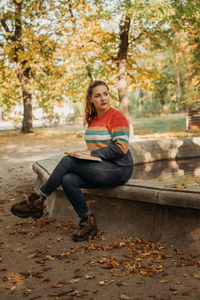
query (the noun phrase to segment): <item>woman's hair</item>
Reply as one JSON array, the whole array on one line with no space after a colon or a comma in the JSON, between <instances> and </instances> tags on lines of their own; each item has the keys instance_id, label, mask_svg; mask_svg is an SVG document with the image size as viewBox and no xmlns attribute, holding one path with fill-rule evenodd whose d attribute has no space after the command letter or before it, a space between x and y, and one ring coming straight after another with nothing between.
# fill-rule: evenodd
<instances>
[{"instance_id":1,"label":"woman's hair","mask_svg":"<svg viewBox=\"0 0 200 300\"><path fill-rule=\"evenodd\" d=\"M90 124L96 115L97 114L96 109L93 103L90 102L91 96L92 98L93 89L98 86L101 85L105 85L109 92L109 89L106 83L102 81L93 81L89 86L87 90L86 99L85 111L84 120L84 125L90 125Z\"/></svg>"}]
</instances>

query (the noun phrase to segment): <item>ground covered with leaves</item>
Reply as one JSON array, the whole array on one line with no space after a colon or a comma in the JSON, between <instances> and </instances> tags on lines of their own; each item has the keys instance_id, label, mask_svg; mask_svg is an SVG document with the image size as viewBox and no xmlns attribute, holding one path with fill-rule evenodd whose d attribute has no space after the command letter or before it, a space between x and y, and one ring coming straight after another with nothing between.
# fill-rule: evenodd
<instances>
[{"instance_id":1,"label":"ground covered with leaves","mask_svg":"<svg viewBox=\"0 0 200 300\"><path fill-rule=\"evenodd\" d=\"M20 219L10 214L10 206L16 201L24 200L24 195L32 190L36 177L32 170L32 163L36 160L45 158L71 150L72 144L66 146L59 144L58 131L54 135L48 134L49 138L42 144L42 133L36 137L39 142L35 143L34 134L26 136L22 135L17 135L12 138L1 135L0 146L0 267L0 287L1 299L26 299L30 300L39 299L66 299L70 300L82 299L113 300L117 299L132 300L139 300L200 299L200 257L193 253L187 253L173 245L165 245L157 241L148 241L140 237L121 236L104 232L100 232L94 240L80 243L72 243L71 236L77 224L63 223L51 218L46 214L41 220L25 219ZM74 133L74 147L83 147L82 138L78 133ZM63 139L64 132L59 132Z\"/></svg>"}]
</instances>

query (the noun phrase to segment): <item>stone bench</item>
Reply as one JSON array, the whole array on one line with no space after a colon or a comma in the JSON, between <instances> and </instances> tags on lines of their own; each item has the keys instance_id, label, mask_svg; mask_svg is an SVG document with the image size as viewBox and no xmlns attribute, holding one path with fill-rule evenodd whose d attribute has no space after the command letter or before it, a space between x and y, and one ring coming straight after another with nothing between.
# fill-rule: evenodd
<instances>
[{"instance_id":1,"label":"stone bench","mask_svg":"<svg viewBox=\"0 0 200 300\"><path fill-rule=\"evenodd\" d=\"M147 239L173 243L177 245L196 249L200 248L199 240L200 236L200 220L199 216L200 210L200 186L189 186L183 189L177 189L175 184L165 183L157 181L147 181L134 179L130 179L125 185L111 188L82 189L85 195L90 208L96 215L99 229L103 231L118 233L124 235L139 236ZM200 138L188 139L151 140L134 142L130 147L134 158L135 164L158 160L200 156ZM61 221L66 221L78 222L78 218L60 186L47 200L47 209L51 217L54 217ZM48 178L54 168L63 155L38 161L33 164L33 170L38 175L35 187L36 191Z\"/></svg>"}]
</instances>

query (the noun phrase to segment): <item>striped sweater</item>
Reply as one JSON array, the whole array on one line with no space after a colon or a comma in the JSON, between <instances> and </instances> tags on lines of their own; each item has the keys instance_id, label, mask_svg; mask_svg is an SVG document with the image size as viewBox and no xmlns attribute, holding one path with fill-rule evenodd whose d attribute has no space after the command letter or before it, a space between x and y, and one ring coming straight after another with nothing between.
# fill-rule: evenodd
<instances>
[{"instance_id":1,"label":"striped sweater","mask_svg":"<svg viewBox=\"0 0 200 300\"><path fill-rule=\"evenodd\" d=\"M111 107L105 114L100 117L95 117L87 129L85 133L85 140L88 148L91 152L92 156L100 157L105 160L114 160L118 165L123 166L132 166L133 164L131 154L128 148L129 144L129 126L128 122L123 113Z\"/></svg>"}]
</instances>

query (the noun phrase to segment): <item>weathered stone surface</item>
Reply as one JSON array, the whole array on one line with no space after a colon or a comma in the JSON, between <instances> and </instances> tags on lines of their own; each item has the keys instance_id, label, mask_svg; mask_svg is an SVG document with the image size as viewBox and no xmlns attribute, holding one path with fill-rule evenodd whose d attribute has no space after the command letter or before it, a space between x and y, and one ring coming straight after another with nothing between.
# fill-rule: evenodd
<instances>
[{"instance_id":1,"label":"weathered stone surface","mask_svg":"<svg viewBox=\"0 0 200 300\"><path fill-rule=\"evenodd\" d=\"M146 140L138 141L131 143L130 148L134 158L134 162L137 164L140 163L156 161L161 160L176 159L183 158L200 157L200 137L192 137L194 138L171 139L150 140Z\"/></svg>"}]
</instances>

